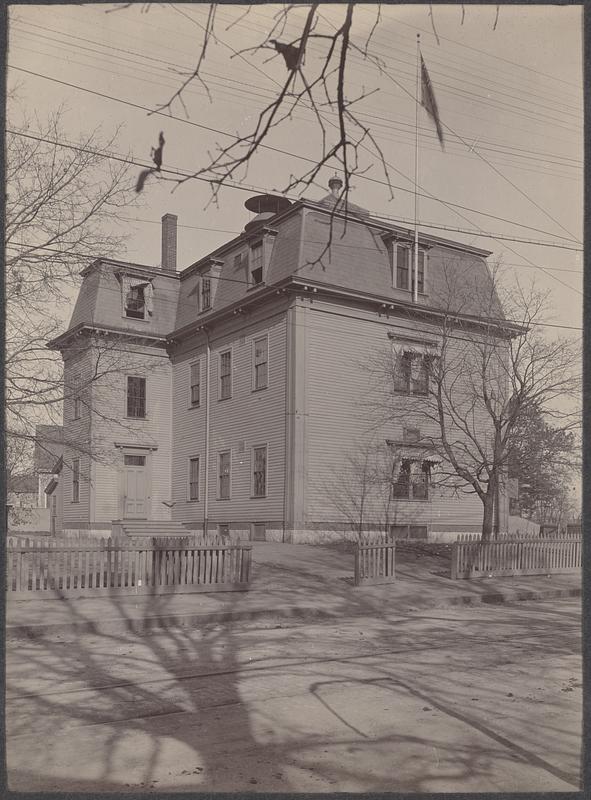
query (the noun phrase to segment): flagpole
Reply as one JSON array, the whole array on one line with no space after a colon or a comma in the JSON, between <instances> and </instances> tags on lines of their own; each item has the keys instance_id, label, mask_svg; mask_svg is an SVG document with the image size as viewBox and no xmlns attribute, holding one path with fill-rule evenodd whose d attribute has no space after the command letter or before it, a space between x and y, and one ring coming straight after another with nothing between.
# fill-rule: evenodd
<instances>
[{"instance_id":1,"label":"flagpole","mask_svg":"<svg viewBox=\"0 0 591 800\"><path fill-rule=\"evenodd\" d=\"M417 34L417 64L416 87L415 126L415 164L414 193L414 254L413 277L413 302L418 303L418 177L419 155L419 107L420 77L420 34Z\"/></svg>"}]
</instances>

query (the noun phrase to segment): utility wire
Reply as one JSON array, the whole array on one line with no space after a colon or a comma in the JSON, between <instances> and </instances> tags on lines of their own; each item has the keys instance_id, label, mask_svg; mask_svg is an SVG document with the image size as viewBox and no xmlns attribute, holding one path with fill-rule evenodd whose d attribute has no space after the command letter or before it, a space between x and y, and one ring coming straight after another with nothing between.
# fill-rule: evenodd
<instances>
[{"instance_id":1,"label":"utility wire","mask_svg":"<svg viewBox=\"0 0 591 800\"><path fill-rule=\"evenodd\" d=\"M33 76L131 107L135 109L158 115L213 133L233 138L237 140L236 136L220 129L160 111L156 111L146 106L69 82L16 66L8 65L9 69L13 69ZM419 196L439 202L447 206L473 212L483 216L540 233L548 233L547 231L486 212L480 211L464 205L443 200L430 193L419 192ZM289 151L262 143L261 148L275 152L313 164L317 163L314 159ZM407 193L412 194L413 190L378 179L363 175L357 175L355 179L361 179ZM569 241L577 241L571 238L556 234L556 238L560 238ZM390 164L387 164L408 180L409 178Z\"/></svg>"},{"instance_id":2,"label":"utility wire","mask_svg":"<svg viewBox=\"0 0 591 800\"><path fill-rule=\"evenodd\" d=\"M20 131L6 129L6 133L65 148L87 153L100 157L144 168L150 164L111 153L106 153L79 146L42 137ZM472 230L449 228L451 230L485 238L502 239L524 243L582 252L582 248L579 248L552 242L528 240L512 237L504 237L500 234L485 232L476 233ZM189 171L178 168L162 168L159 172L170 174L185 179L192 179L212 185L220 182L216 176L208 177L196 175ZM226 187L243 191L265 193L269 193L269 188L233 183L224 183ZM400 224L410 224L412 220L400 220L400 218L391 217L375 212L372 216L376 219L381 219ZM447 227L420 221L423 226L446 230ZM299 202L302 198L281 193L285 197L295 202ZM318 205L314 201L306 200L309 204Z\"/></svg>"},{"instance_id":3,"label":"utility wire","mask_svg":"<svg viewBox=\"0 0 591 800\"><path fill-rule=\"evenodd\" d=\"M181 65L126 49L120 48L83 37L36 25L27 22L26 24L42 30L50 30L70 39L75 39L102 47L104 50L97 50L52 37L26 31L25 34L34 36L71 47L75 47L84 51L97 54L103 59L116 58L134 65L141 65L141 61L118 55L112 56L105 50L111 50L129 55L134 55L143 60L153 61L162 66L157 68L169 77L171 69L180 70L187 69ZM488 141L481 139L480 149L507 155L518 155L510 152L510 150L520 151L519 158L527 158L531 160L543 160L536 159L536 155L544 156L544 163L550 163L565 166L571 166L557 161L548 160L558 158L581 165L583 162L568 156L523 149L509 146L509 150L498 149L506 146L502 143L488 142L492 147L482 146ZM203 72L204 77L211 77L220 79L242 86L252 88L253 84L219 75L215 73ZM395 124L394 120L380 115L363 112L364 117L382 120L389 125ZM270 94L270 91L256 84L257 88ZM428 136L430 132L429 128L421 127ZM398 123L404 126L406 123ZM409 123L408 127L413 127Z\"/></svg>"}]
</instances>

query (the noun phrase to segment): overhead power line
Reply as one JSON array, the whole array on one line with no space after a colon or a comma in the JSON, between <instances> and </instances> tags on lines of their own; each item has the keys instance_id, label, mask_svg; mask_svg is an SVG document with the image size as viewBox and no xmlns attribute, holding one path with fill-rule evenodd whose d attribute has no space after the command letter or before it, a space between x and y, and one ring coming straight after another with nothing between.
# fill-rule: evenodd
<instances>
[{"instance_id":1,"label":"overhead power line","mask_svg":"<svg viewBox=\"0 0 591 800\"><path fill-rule=\"evenodd\" d=\"M144 168L151 165L146 161L142 162L113 153L106 153L88 148L39 136L21 131L6 129L7 133L61 147L91 154L100 157ZM512 237L505 237L501 234L486 232L475 233L475 231L448 227L421 221L422 225L426 227L453 231L486 238L496 238L519 242L582 252L582 248L568 246L559 243L521 239ZM211 185L219 182L216 176L209 177L196 175L189 170L178 168L163 168L159 172L172 175L183 179L200 181ZM249 192L270 193L277 193L281 194L294 202L300 201L302 198L263 187L228 182L223 184L228 188ZM400 224L410 224L413 220L406 220L385 215L375 212L371 212L373 217L377 220L381 219ZM306 200L306 202L314 203L314 201Z\"/></svg>"},{"instance_id":2,"label":"overhead power line","mask_svg":"<svg viewBox=\"0 0 591 800\"><path fill-rule=\"evenodd\" d=\"M23 73L71 88L143 111L154 114L213 133L237 139L235 135L221 129L169 114L164 111L155 111L149 107L76 84L20 67L8 65L9 69L14 69ZM460 204L443 200L429 193L418 192L420 197L436 201L452 208L457 208L475 213L495 220L540 233L547 233L546 230L534 227ZM410 194L414 194L414 190L365 175L357 175L355 179L360 179ZM315 164L316 160L287 150L262 143L261 148L304 161L311 164ZM571 241L577 240L556 233L556 237ZM387 165L396 170L391 164Z\"/></svg>"}]
</instances>

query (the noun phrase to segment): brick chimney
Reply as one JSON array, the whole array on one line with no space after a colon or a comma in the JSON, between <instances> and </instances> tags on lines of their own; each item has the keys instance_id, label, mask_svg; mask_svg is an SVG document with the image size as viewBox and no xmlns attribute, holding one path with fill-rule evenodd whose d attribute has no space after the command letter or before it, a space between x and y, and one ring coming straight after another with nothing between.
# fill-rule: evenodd
<instances>
[{"instance_id":1,"label":"brick chimney","mask_svg":"<svg viewBox=\"0 0 591 800\"><path fill-rule=\"evenodd\" d=\"M163 270L176 271L177 267L177 226L178 216L169 213L162 216L162 250L161 267Z\"/></svg>"}]
</instances>

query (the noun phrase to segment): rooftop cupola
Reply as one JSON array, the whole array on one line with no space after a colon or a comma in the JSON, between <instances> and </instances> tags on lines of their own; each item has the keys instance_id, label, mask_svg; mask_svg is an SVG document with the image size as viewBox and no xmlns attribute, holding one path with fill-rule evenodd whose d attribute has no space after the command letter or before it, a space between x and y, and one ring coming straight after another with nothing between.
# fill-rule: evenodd
<instances>
[{"instance_id":1,"label":"rooftop cupola","mask_svg":"<svg viewBox=\"0 0 591 800\"><path fill-rule=\"evenodd\" d=\"M329 180L328 185L331 193L335 199L338 199L343 186L343 180L336 175Z\"/></svg>"},{"instance_id":2,"label":"rooftop cupola","mask_svg":"<svg viewBox=\"0 0 591 800\"><path fill-rule=\"evenodd\" d=\"M343 180L335 174L328 182L330 193L318 202L319 205L335 210L341 213L363 217L369 216L369 211L347 200L342 196ZM348 190L351 191L350 185Z\"/></svg>"},{"instance_id":3,"label":"rooftop cupola","mask_svg":"<svg viewBox=\"0 0 591 800\"><path fill-rule=\"evenodd\" d=\"M245 225L245 232L251 232L262 226L270 219L274 216L290 207L291 203L288 199L279 195L267 194L263 194L248 198L244 204L249 211L253 212L257 215Z\"/></svg>"}]
</instances>

